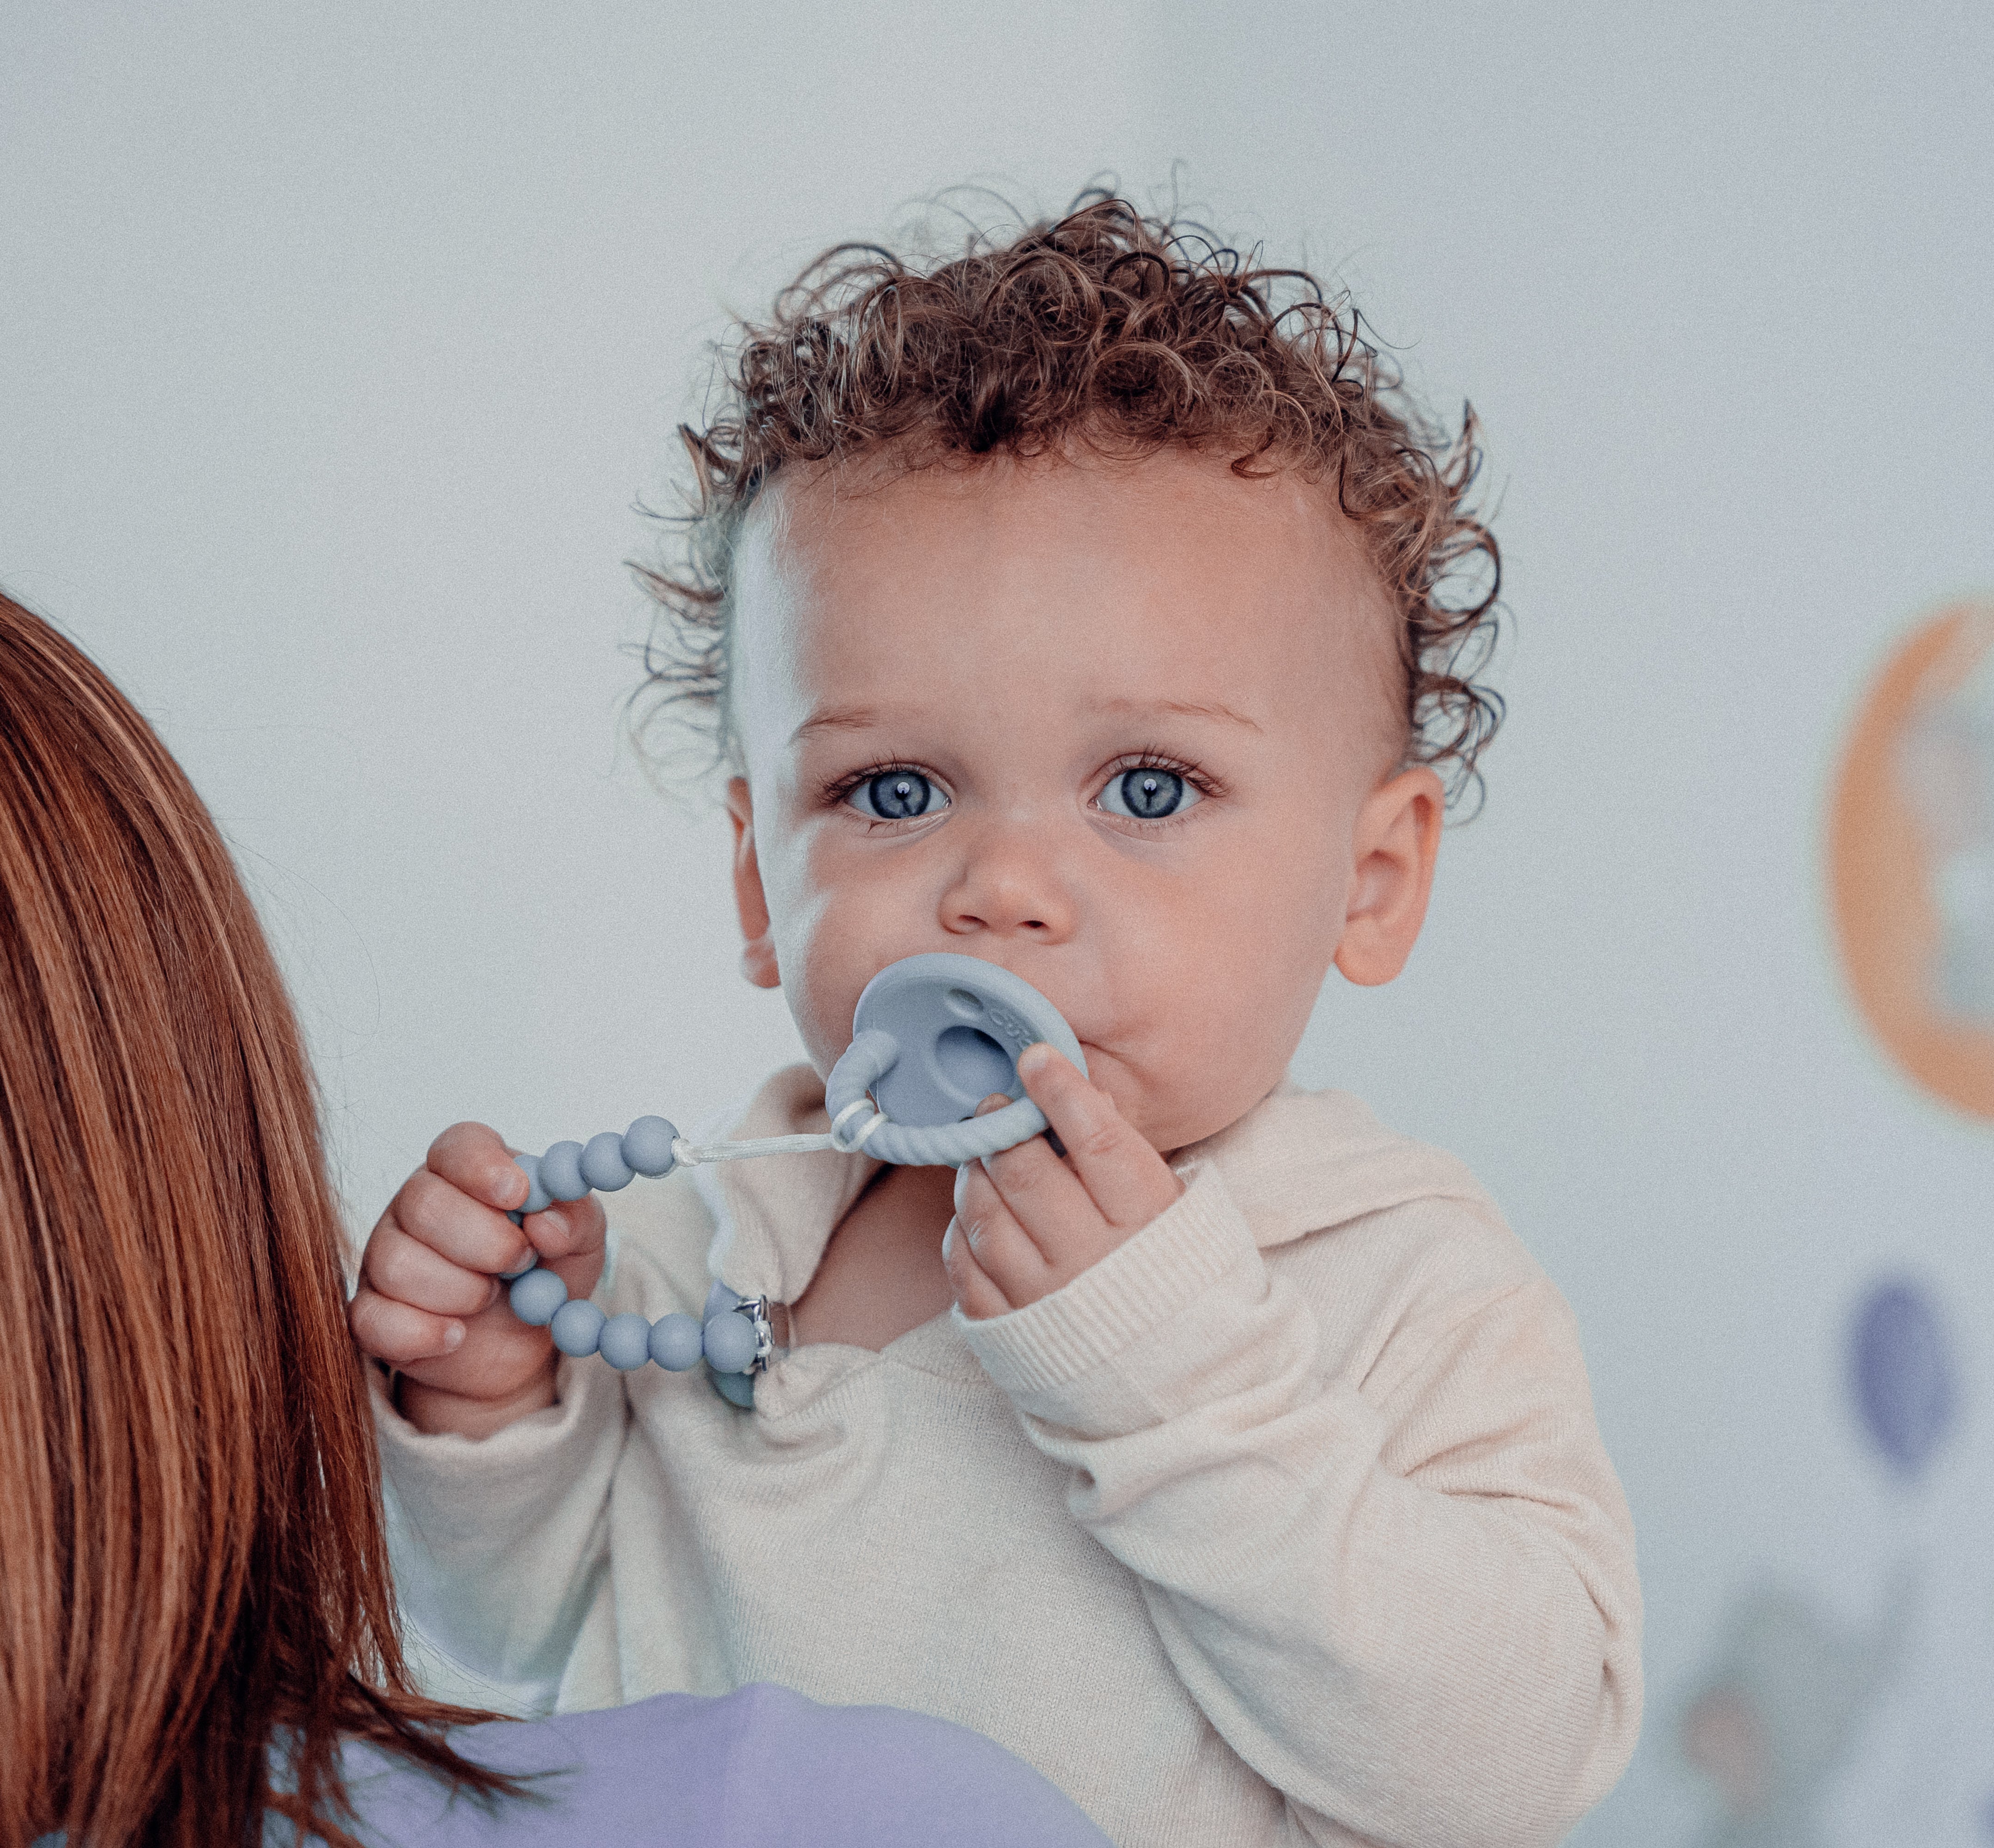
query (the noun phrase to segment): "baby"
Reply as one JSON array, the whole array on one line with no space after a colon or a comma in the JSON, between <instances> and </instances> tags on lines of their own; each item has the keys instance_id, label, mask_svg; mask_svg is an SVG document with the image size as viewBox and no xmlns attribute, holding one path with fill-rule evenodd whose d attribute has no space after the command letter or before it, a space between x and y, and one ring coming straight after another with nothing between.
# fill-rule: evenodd
<instances>
[{"instance_id":1,"label":"baby","mask_svg":"<svg viewBox=\"0 0 1994 1848\"><path fill-rule=\"evenodd\" d=\"M674 683L711 702L729 765L735 884L749 980L785 990L811 1062L773 1076L727 1134L823 1129L823 1075L847 1045L858 991L886 964L923 951L967 952L1025 977L1072 1024L1088 1071L1035 1047L1019 1071L1057 1134L954 1173L822 1152L695 1169L614 1196L562 1205L525 1220L524 1240L608 1311L699 1312L713 1280L777 1304L778 1350L744 1412L691 1374L562 1360L501 1299L492 1275L522 1261L524 1176L481 1125L447 1130L374 1230L351 1323L382 1374L379 1411L408 1610L488 1700L572 1709L774 1680L824 1702L890 1703L975 1727L1036 1764L1122 1843L1552 1843L1614 1784L1639 1728L1639 1599L1630 1520L1598 1436L1571 1313L1460 1165L1383 1128L1348 1095L1300 1092L1284 1075L1331 965L1362 984L1397 974L1423 922L1447 794L1436 764L1468 773L1494 707L1457 669L1490 607L1446 600L1456 568L1495 557L1464 508L1471 433L1449 452L1401 406L1352 317L1300 279L1260 271L1105 199L928 270L875 252L834 253L743 341L722 416L690 440L704 495L685 571L656 581L687 644Z\"/></svg>"}]
</instances>

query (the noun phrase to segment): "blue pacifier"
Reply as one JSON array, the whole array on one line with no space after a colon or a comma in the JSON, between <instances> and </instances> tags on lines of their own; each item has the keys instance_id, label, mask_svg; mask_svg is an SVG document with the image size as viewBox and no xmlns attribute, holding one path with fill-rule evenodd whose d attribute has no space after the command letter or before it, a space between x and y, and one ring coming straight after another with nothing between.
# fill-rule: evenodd
<instances>
[{"instance_id":1,"label":"blue pacifier","mask_svg":"<svg viewBox=\"0 0 1994 1848\"><path fill-rule=\"evenodd\" d=\"M1047 1042L1085 1074L1088 1066L1076 1036L1056 1008L1023 978L975 957L941 952L907 957L883 969L865 987L855 1009L852 1041L826 1080L830 1132L694 1145L661 1117L640 1117L626 1131L554 1144L541 1155L514 1158L529 1180L529 1193L512 1220L595 1191L618 1191L639 1175L654 1177L709 1162L831 1150L909 1165L962 1165L1023 1143L1047 1130L1045 1116L1024 1094L1016 1061L1032 1043ZM674 1372L705 1362L721 1395L741 1405L752 1399L752 1374L766 1364L773 1340L762 1299L742 1299L716 1282L701 1318L674 1313L652 1323L634 1312L608 1318L588 1300L569 1301L563 1280L531 1258L524 1269L508 1273L511 1306L522 1321L550 1328L559 1350L574 1357L598 1353L621 1370L639 1368L650 1360ZM973 1114L984 1098L1001 1092L1013 1101L981 1117Z\"/></svg>"},{"instance_id":2,"label":"blue pacifier","mask_svg":"<svg viewBox=\"0 0 1994 1848\"><path fill-rule=\"evenodd\" d=\"M855 1011L853 1040L826 1080L826 1105L833 1118L833 1145L903 1165L959 1166L1016 1145L1045 1131L1046 1118L1024 1095L1016 1062L1026 1047L1043 1040L1085 1073L1087 1065L1076 1037L1057 1009L1024 979L978 959L954 953L930 953L904 959L883 969L862 991ZM973 1115L983 1098L999 1092L1014 1102L983 1117ZM855 1125L869 1092L877 1112Z\"/></svg>"}]
</instances>

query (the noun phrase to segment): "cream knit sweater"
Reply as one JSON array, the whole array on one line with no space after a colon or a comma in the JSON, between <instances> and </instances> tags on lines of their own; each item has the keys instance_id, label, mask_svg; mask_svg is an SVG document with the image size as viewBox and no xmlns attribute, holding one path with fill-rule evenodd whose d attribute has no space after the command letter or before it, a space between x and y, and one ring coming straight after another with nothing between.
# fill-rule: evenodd
<instances>
[{"instance_id":1,"label":"cream knit sweater","mask_svg":"<svg viewBox=\"0 0 1994 1848\"><path fill-rule=\"evenodd\" d=\"M1177 1162L1186 1193L1120 1249L1053 1296L995 1320L940 1316L875 1353L822 1343L778 1357L746 1413L721 1401L703 1376L563 1361L557 1405L481 1442L418 1434L381 1401L397 1577L440 1691L529 1713L776 1681L821 1702L893 1703L986 1733L1040 1769L1129 1848L1287 1843L1553 1843L1613 1785L1634 1746L1640 1706L1639 1595L1629 1515L1598 1435L1569 1309L1458 1162L1385 1130L1352 1097L1283 1091ZM731 1164L613 1196L614 1261L596 1298L608 1311L699 1311L714 1275L740 1292L794 1301L873 1165L829 1154ZM775 1134L823 1125L821 1083L798 1067L771 1079L734 1134Z\"/></svg>"}]
</instances>

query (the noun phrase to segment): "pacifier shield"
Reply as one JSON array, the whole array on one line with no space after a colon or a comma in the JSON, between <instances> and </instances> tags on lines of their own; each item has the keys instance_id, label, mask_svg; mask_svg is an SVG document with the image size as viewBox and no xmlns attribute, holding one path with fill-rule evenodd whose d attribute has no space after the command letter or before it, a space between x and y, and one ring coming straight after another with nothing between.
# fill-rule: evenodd
<instances>
[{"instance_id":1,"label":"pacifier shield","mask_svg":"<svg viewBox=\"0 0 1994 1848\"><path fill-rule=\"evenodd\" d=\"M892 1122L912 1128L955 1123L970 1117L983 1098L998 1091L1016 1099L1024 1093L1016 1069L1016 1059L1027 1046L1043 1039L1085 1073L1087 1066L1076 1036L1054 1005L1023 978L989 963L961 954L934 953L903 959L879 971L862 991L855 1011L853 1035L875 1030L890 1035L900 1050L891 1068L872 1087L875 1103Z\"/></svg>"}]
</instances>

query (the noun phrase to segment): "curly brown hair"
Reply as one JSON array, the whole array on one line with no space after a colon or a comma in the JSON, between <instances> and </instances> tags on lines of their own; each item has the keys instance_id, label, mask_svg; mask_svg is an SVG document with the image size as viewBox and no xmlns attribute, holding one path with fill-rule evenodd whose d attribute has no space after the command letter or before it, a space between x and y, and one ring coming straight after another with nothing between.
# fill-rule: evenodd
<instances>
[{"instance_id":1,"label":"curly brown hair","mask_svg":"<svg viewBox=\"0 0 1994 1848\"><path fill-rule=\"evenodd\" d=\"M725 761L733 750L725 696L735 542L749 508L782 470L882 457L903 471L968 465L1004 453L1026 460L1083 447L1103 457L1135 460L1173 444L1228 453L1242 477L1290 469L1335 487L1396 608L1405 761L1441 767L1454 794L1479 780L1476 760L1501 722L1501 697L1476 679L1494 646L1500 569L1496 539L1468 504L1480 460L1472 406L1451 434L1408 400L1399 371L1366 336L1355 308L1305 270L1264 268L1194 224L1144 214L1122 199L1096 190L1056 222L1038 222L1002 242L975 234L963 255L923 267L880 246L846 244L826 252L779 295L766 324L745 323L716 360L717 406L702 427L680 426L696 483L670 562L633 568L663 614L646 650L647 686L666 708L690 709Z\"/></svg>"}]
</instances>

